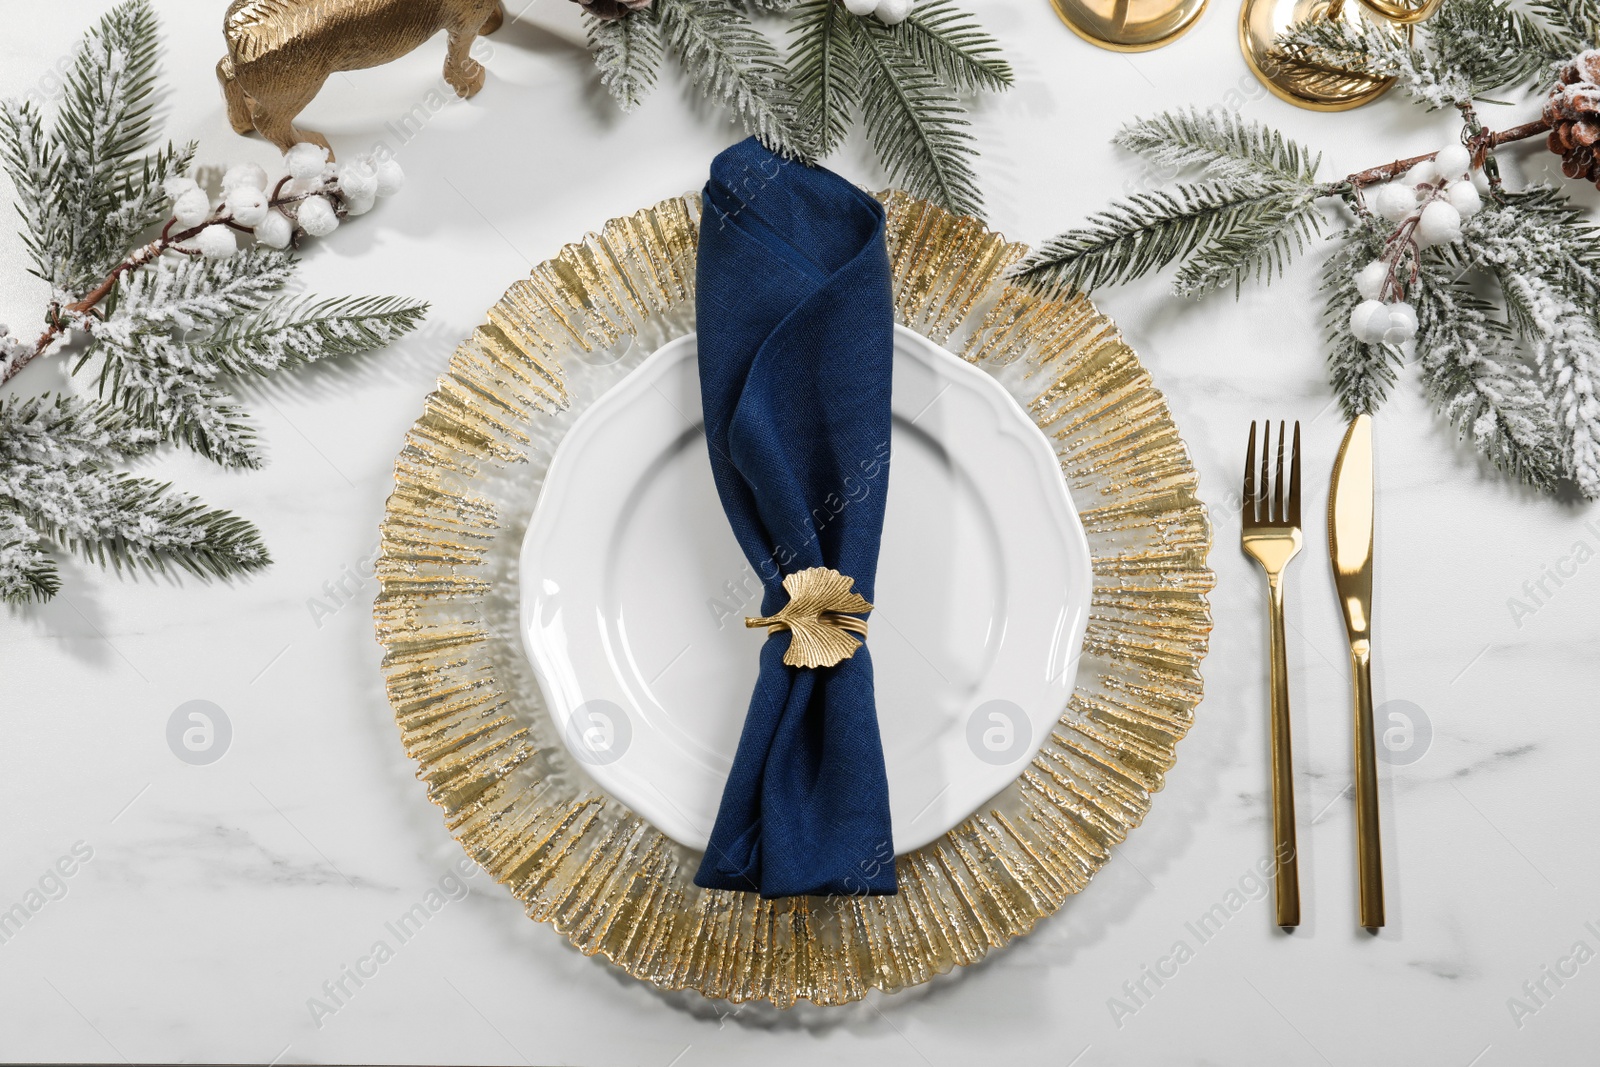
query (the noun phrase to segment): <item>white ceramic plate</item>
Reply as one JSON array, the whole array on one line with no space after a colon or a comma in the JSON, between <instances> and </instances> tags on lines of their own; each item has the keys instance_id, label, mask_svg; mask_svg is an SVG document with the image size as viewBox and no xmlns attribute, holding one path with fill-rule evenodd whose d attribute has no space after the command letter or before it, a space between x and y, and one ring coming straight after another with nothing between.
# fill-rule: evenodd
<instances>
[{"instance_id":1,"label":"white ceramic plate","mask_svg":"<svg viewBox=\"0 0 1600 1067\"><path fill-rule=\"evenodd\" d=\"M714 487L704 437L694 335L667 343L577 419L557 450L528 528L521 559L523 637L559 732L597 783L682 845L705 848L754 684L764 631L745 628L744 616L758 614L761 587L733 537ZM1089 548L1051 445L999 382L910 330L895 327L892 465L870 638L897 854L917 848L945 834L1013 780L1042 744L1072 693L1092 590Z\"/></svg>"}]
</instances>

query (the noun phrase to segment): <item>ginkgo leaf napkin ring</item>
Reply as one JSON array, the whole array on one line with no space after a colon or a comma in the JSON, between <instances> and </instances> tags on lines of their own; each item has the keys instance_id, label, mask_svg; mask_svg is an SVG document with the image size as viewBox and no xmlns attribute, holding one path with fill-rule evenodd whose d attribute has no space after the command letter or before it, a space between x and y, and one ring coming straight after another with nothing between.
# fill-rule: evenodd
<instances>
[{"instance_id":1,"label":"ginkgo leaf napkin ring","mask_svg":"<svg viewBox=\"0 0 1600 1067\"><path fill-rule=\"evenodd\" d=\"M770 635L787 630L791 633L791 641L782 661L787 665L806 668L831 667L851 657L862 643L851 634L867 635L867 621L857 616L872 611L873 605L853 590L854 579L825 566L795 571L784 578L783 585L790 597L790 602L774 616L745 619L746 627L767 627Z\"/></svg>"}]
</instances>

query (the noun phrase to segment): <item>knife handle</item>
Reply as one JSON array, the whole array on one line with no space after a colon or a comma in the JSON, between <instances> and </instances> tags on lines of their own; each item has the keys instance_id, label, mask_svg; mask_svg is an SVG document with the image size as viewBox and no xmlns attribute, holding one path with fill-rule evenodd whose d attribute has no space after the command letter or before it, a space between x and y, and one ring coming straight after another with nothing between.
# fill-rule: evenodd
<instances>
[{"instance_id":1,"label":"knife handle","mask_svg":"<svg viewBox=\"0 0 1600 1067\"><path fill-rule=\"evenodd\" d=\"M1289 695L1282 573L1269 575L1270 609L1270 639L1272 815L1274 838L1276 909L1277 926L1293 929L1300 924L1300 900L1296 835Z\"/></svg>"},{"instance_id":2,"label":"knife handle","mask_svg":"<svg viewBox=\"0 0 1600 1067\"><path fill-rule=\"evenodd\" d=\"M1355 738L1355 777L1357 840L1359 868L1359 905L1361 926L1373 931L1385 925L1385 919L1373 702L1371 688L1371 650L1368 641L1352 642L1352 666L1355 700L1354 728Z\"/></svg>"}]
</instances>

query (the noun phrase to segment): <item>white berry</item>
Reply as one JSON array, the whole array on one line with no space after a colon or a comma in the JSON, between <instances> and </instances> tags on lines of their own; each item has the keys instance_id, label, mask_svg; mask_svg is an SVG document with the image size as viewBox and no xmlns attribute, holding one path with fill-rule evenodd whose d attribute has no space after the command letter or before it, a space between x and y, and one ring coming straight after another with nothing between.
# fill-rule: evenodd
<instances>
[{"instance_id":1,"label":"white berry","mask_svg":"<svg viewBox=\"0 0 1600 1067\"><path fill-rule=\"evenodd\" d=\"M1392 345L1399 345L1414 338L1417 331L1418 322L1415 310L1409 303L1401 301L1386 306L1388 322L1381 338L1383 342Z\"/></svg>"},{"instance_id":2,"label":"white berry","mask_svg":"<svg viewBox=\"0 0 1600 1067\"><path fill-rule=\"evenodd\" d=\"M1423 210L1416 228L1416 236L1420 244L1427 245L1447 244L1459 240L1462 235L1461 227L1462 217L1459 211L1447 201L1441 199L1430 202Z\"/></svg>"},{"instance_id":3,"label":"white berry","mask_svg":"<svg viewBox=\"0 0 1600 1067\"><path fill-rule=\"evenodd\" d=\"M183 176L171 176L163 181L162 187L169 199L175 202L186 193L199 190L199 186L194 179Z\"/></svg>"},{"instance_id":4,"label":"white berry","mask_svg":"<svg viewBox=\"0 0 1600 1067\"><path fill-rule=\"evenodd\" d=\"M881 22L891 25L897 24L905 20L910 11L912 0L878 0L875 10L875 15Z\"/></svg>"},{"instance_id":5,"label":"white berry","mask_svg":"<svg viewBox=\"0 0 1600 1067\"><path fill-rule=\"evenodd\" d=\"M1382 291L1389 274L1389 264L1382 260L1374 260L1356 274L1355 284L1357 291L1365 300L1381 300Z\"/></svg>"},{"instance_id":6,"label":"white berry","mask_svg":"<svg viewBox=\"0 0 1600 1067\"><path fill-rule=\"evenodd\" d=\"M302 181L312 181L318 179L323 175L328 159L328 150L322 146L307 142L301 142L291 147L284 155L284 165L292 178Z\"/></svg>"},{"instance_id":7,"label":"white berry","mask_svg":"<svg viewBox=\"0 0 1600 1067\"><path fill-rule=\"evenodd\" d=\"M1417 206L1417 198L1414 189L1398 183L1389 183L1378 188L1375 198L1375 208L1378 214L1389 221L1398 223L1414 212Z\"/></svg>"},{"instance_id":8,"label":"white berry","mask_svg":"<svg viewBox=\"0 0 1600 1067\"><path fill-rule=\"evenodd\" d=\"M270 210L262 221L254 226L254 231L257 242L268 247L280 249L290 246L293 235L293 225L285 215L276 210Z\"/></svg>"},{"instance_id":9,"label":"white berry","mask_svg":"<svg viewBox=\"0 0 1600 1067\"><path fill-rule=\"evenodd\" d=\"M265 189L268 179L267 173L260 165L253 163L238 163L229 167L222 177L221 187L224 192L240 188L249 187L259 190Z\"/></svg>"},{"instance_id":10,"label":"white berry","mask_svg":"<svg viewBox=\"0 0 1600 1067\"><path fill-rule=\"evenodd\" d=\"M1367 343L1377 343L1381 341L1384 331L1388 328L1389 315L1387 306L1377 299L1368 299L1357 305L1352 311L1350 323L1351 332L1357 340Z\"/></svg>"},{"instance_id":11,"label":"white berry","mask_svg":"<svg viewBox=\"0 0 1600 1067\"><path fill-rule=\"evenodd\" d=\"M844 6L850 13L861 16L873 13L877 6L877 0L844 0Z\"/></svg>"},{"instance_id":12,"label":"white berry","mask_svg":"<svg viewBox=\"0 0 1600 1067\"><path fill-rule=\"evenodd\" d=\"M224 204L226 210L237 223L247 226L255 226L265 218L269 209L267 197L262 189L253 185L244 184L232 188L226 191Z\"/></svg>"},{"instance_id":13,"label":"white berry","mask_svg":"<svg viewBox=\"0 0 1600 1067\"><path fill-rule=\"evenodd\" d=\"M1408 185L1416 185L1433 182L1438 176L1438 168L1432 160L1423 160L1412 167L1401 177L1400 181Z\"/></svg>"},{"instance_id":14,"label":"white berry","mask_svg":"<svg viewBox=\"0 0 1600 1067\"><path fill-rule=\"evenodd\" d=\"M1466 147L1458 143L1450 145L1440 150L1436 155L1434 162L1438 175L1452 181L1466 176L1471 168L1471 156Z\"/></svg>"},{"instance_id":15,"label":"white berry","mask_svg":"<svg viewBox=\"0 0 1600 1067\"><path fill-rule=\"evenodd\" d=\"M1471 217L1482 208L1482 199L1477 187L1470 181L1460 181L1451 184L1446 191L1446 199L1458 212L1463 219Z\"/></svg>"},{"instance_id":16,"label":"white berry","mask_svg":"<svg viewBox=\"0 0 1600 1067\"><path fill-rule=\"evenodd\" d=\"M354 216L365 214L374 207L376 198L374 194L370 193L363 196L345 196L345 207L347 215Z\"/></svg>"},{"instance_id":17,"label":"white berry","mask_svg":"<svg viewBox=\"0 0 1600 1067\"><path fill-rule=\"evenodd\" d=\"M237 252L237 240L233 230L223 224L213 224L202 230L195 238L195 246L206 259L225 259Z\"/></svg>"},{"instance_id":18,"label":"white berry","mask_svg":"<svg viewBox=\"0 0 1600 1067\"><path fill-rule=\"evenodd\" d=\"M300 203L297 214L298 223L309 235L320 237L331 233L339 226L339 219L331 202L322 196L313 196Z\"/></svg>"},{"instance_id":19,"label":"white berry","mask_svg":"<svg viewBox=\"0 0 1600 1067\"><path fill-rule=\"evenodd\" d=\"M173 204L173 216L178 226L186 229L204 222L211 215L211 203L204 191L196 186L178 195Z\"/></svg>"},{"instance_id":20,"label":"white berry","mask_svg":"<svg viewBox=\"0 0 1600 1067\"><path fill-rule=\"evenodd\" d=\"M376 169L369 159L338 165L337 173L340 192L348 199L369 199L376 195L377 187Z\"/></svg>"},{"instance_id":21,"label":"white berry","mask_svg":"<svg viewBox=\"0 0 1600 1067\"><path fill-rule=\"evenodd\" d=\"M400 191L404 184L405 176L403 171L397 161L391 158L381 161L376 167L376 192L378 196L383 197L391 196Z\"/></svg>"}]
</instances>

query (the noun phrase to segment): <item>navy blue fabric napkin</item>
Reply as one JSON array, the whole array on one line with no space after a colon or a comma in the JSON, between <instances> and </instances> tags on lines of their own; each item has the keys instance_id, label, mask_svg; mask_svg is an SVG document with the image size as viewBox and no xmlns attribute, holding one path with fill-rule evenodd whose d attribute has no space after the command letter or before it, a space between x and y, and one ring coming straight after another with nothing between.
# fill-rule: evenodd
<instances>
[{"instance_id":1,"label":"navy blue fabric napkin","mask_svg":"<svg viewBox=\"0 0 1600 1067\"><path fill-rule=\"evenodd\" d=\"M764 586L763 616L786 605L783 576L809 567L830 567L854 579L856 592L872 600L889 474L893 309L883 207L851 183L824 169L782 159L751 138L717 156L704 192L697 274L698 357L710 461L719 495L736 538ZM833 668L806 669L783 664L789 633L772 634L760 648L760 671L710 842L694 881L704 888L757 891L766 898L813 894L891 894L897 891L885 769L875 707L872 663L866 646Z\"/></svg>"}]
</instances>

